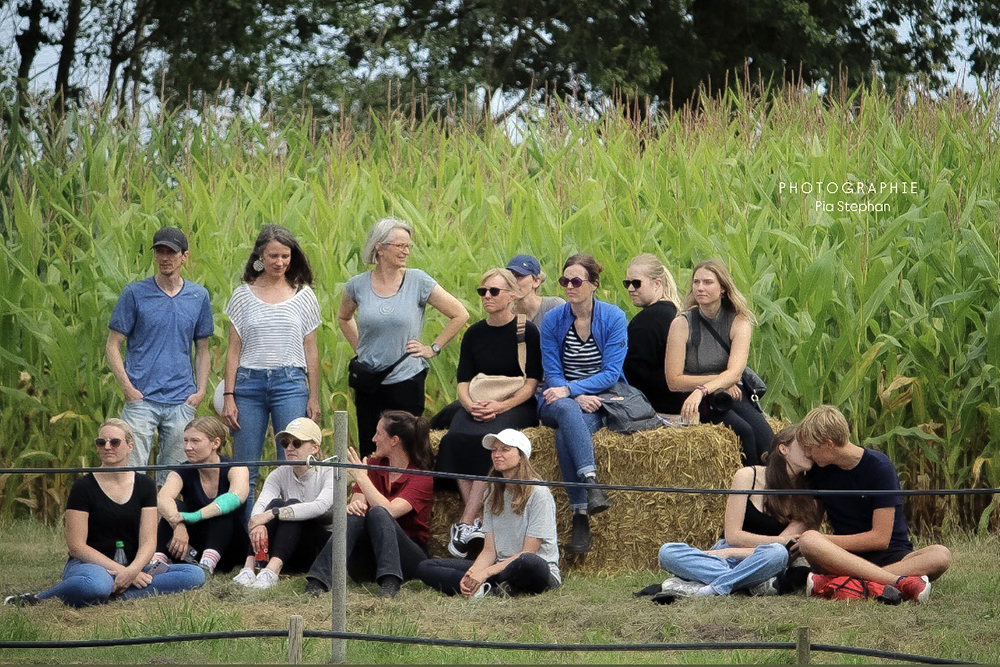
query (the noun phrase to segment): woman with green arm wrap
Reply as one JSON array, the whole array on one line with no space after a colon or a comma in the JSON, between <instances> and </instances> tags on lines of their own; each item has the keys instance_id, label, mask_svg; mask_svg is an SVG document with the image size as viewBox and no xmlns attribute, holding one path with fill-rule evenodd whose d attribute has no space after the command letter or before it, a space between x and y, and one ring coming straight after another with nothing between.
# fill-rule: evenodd
<instances>
[{"instance_id":1,"label":"woman with green arm wrap","mask_svg":"<svg viewBox=\"0 0 1000 667\"><path fill-rule=\"evenodd\" d=\"M161 518L158 529L157 551L152 560L169 563L171 558L176 561L198 562L210 575L222 561L223 570L238 563L246 553L247 535L241 523L244 505L249 491L249 472L246 467L200 468L183 466L171 472L158 494L157 503ZM189 464L228 462L232 460L219 454L226 441L228 431L222 422L214 417L201 417L190 422L184 432L184 451Z\"/></svg>"}]
</instances>

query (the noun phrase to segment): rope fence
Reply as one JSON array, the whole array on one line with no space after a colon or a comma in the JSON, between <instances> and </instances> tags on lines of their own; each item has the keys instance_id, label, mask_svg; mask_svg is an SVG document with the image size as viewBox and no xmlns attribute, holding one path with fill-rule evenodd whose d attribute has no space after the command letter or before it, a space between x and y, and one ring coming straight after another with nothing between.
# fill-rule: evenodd
<instances>
[{"instance_id":1,"label":"rope fence","mask_svg":"<svg viewBox=\"0 0 1000 667\"><path fill-rule=\"evenodd\" d=\"M811 652L835 653L926 664L977 664L971 662L854 647L810 643L808 627L798 628L797 642L726 642L615 644L545 644L432 638L346 632L346 511L347 475L342 474L343 469L377 470L472 481L497 481L495 477L347 463L348 435L347 412L338 410L335 414L334 436L335 454L326 460L294 461L237 461L187 465L193 468L308 466L335 467L334 503L332 508L334 523L333 567L331 631L305 630L300 616L290 617L290 630L255 630L96 640L44 641L0 641L0 649L61 649L129 646L214 640L260 638L286 638L289 642L289 664L301 663L302 637L331 639L331 662L338 664L346 662L346 640L492 650L599 652L747 650L795 650L798 664L809 664ZM889 495L912 496L977 495L1000 494L998 487L981 489L859 490L761 489L753 492L762 495L807 495L818 496ZM600 488L613 491L680 494L746 495L747 490L635 486L556 481L505 479L504 483L525 484L558 488ZM33 468L0 468L0 474L74 474L108 471L100 467L37 467ZM122 466L114 470L144 472L176 469L176 465Z\"/></svg>"}]
</instances>

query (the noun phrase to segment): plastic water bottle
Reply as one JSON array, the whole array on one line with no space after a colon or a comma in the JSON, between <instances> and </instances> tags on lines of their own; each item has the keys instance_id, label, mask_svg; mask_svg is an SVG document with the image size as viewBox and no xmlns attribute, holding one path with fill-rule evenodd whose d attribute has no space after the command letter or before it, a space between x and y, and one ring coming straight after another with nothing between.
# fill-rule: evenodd
<instances>
[{"instance_id":1,"label":"plastic water bottle","mask_svg":"<svg viewBox=\"0 0 1000 667\"><path fill-rule=\"evenodd\" d=\"M124 545L123 541L116 541L116 550L113 559L115 562L124 566L127 566L128 564L127 558L124 549Z\"/></svg>"},{"instance_id":2,"label":"plastic water bottle","mask_svg":"<svg viewBox=\"0 0 1000 667\"><path fill-rule=\"evenodd\" d=\"M266 568L269 559L268 554L268 541L266 536L264 536L261 548L256 551L255 558L255 566L258 571L262 569Z\"/></svg>"}]
</instances>

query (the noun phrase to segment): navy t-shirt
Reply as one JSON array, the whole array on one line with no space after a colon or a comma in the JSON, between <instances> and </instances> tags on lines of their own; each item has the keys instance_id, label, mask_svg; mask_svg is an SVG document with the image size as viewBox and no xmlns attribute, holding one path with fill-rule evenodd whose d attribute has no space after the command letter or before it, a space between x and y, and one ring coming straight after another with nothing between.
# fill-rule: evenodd
<instances>
[{"instance_id":1,"label":"navy t-shirt","mask_svg":"<svg viewBox=\"0 0 1000 667\"><path fill-rule=\"evenodd\" d=\"M86 544L113 560L116 549L116 541L123 541L127 562L132 563L138 550L142 509L156 506L157 490L152 478L134 472L135 477L132 495L125 503L119 504L106 495L92 474L88 473L76 481L72 487L67 502L67 509L88 512L88 530Z\"/></svg>"},{"instance_id":2,"label":"navy t-shirt","mask_svg":"<svg viewBox=\"0 0 1000 667\"><path fill-rule=\"evenodd\" d=\"M874 510L891 506L895 511L892 534L887 551L912 551L913 547L908 535L908 529L902 505L902 495L873 495L846 496L821 496L821 500L835 535L850 535L871 531ZM806 474L811 488L827 490L900 490L898 475L887 455L866 447L859 462L852 470L845 470L835 465L815 466Z\"/></svg>"}]
</instances>

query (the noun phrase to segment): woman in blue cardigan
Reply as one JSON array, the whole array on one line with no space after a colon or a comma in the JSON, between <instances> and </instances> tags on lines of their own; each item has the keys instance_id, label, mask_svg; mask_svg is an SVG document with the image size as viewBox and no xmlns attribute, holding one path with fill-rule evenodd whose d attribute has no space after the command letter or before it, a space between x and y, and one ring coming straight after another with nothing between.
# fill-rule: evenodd
<instances>
[{"instance_id":1,"label":"woman in blue cardigan","mask_svg":"<svg viewBox=\"0 0 1000 667\"><path fill-rule=\"evenodd\" d=\"M566 260L559 283L564 289L567 303L548 312L543 321L541 331L542 358L545 377L542 398L539 402L539 417L543 424L556 428L555 445L564 481L597 482L592 436L603 424L599 394L624 379L623 366L627 351L627 318L619 307L594 299L603 268L590 254L578 253ZM592 546L589 517L612 507L612 500L600 489L570 488L568 493L573 515L572 540L566 551L575 554L585 554Z\"/></svg>"}]
</instances>

